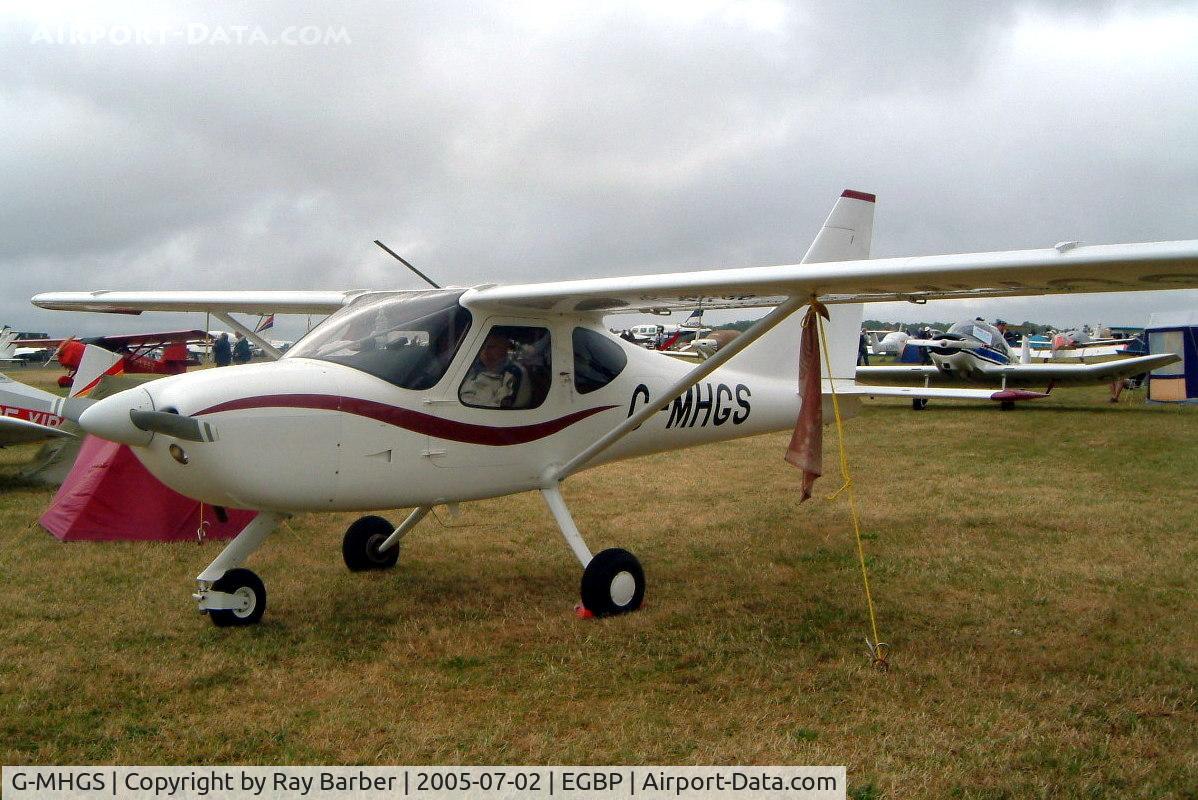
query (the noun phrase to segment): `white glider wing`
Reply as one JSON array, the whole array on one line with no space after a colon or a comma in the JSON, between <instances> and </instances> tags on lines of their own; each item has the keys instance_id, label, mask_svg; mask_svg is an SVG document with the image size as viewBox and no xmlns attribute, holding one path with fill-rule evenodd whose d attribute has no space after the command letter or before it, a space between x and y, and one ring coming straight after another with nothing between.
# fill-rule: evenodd
<instances>
[{"instance_id":1,"label":"white glider wing","mask_svg":"<svg viewBox=\"0 0 1198 800\"><path fill-rule=\"evenodd\" d=\"M1046 249L880 259L712 270L486 287L468 291L462 301L470 308L609 313L691 309L700 304L706 309L772 306L791 296L817 296L825 303L909 300L1172 289L1198 287L1198 240L1091 246L1061 246Z\"/></svg>"},{"instance_id":2,"label":"white glider wing","mask_svg":"<svg viewBox=\"0 0 1198 800\"><path fill-rule=\"evenodd\" d=\"M46 309L131 314L139 314L145 311L190 311L257 314L283 313L306 314L331 314L367 292L361 291L92 291L88 292L54 292L38 294L32 300L33 304Z\"/></svg>"}]
</instances>

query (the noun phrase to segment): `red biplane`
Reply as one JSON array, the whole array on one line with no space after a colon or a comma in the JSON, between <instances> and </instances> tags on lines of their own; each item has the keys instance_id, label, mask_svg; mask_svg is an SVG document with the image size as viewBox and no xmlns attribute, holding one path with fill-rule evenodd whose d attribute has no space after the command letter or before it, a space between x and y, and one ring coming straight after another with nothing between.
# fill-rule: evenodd
<instances>
[{"instance_id":1,"label":"red biplane","mask_svg":"<svg viewBox=\"0 0 1198 800\"><path fill-rule=\"evenodd\" d=\"M171 375L185 372L188 366L200 363L188 351L188 344L208 344L209 335L202 330L183 330L179 331L60 339L21 340L22 347L56 347L55 356L67 373L58 379L59 387L71 387L87 345L92 344L122 356L124 373L162 374Z\"/></svg>"}]
</instances>

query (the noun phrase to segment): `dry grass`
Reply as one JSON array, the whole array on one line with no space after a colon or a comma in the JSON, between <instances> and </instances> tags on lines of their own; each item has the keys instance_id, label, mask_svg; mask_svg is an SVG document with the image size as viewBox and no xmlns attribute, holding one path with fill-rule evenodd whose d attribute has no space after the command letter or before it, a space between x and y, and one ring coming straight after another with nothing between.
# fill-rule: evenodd
<instances>
[{"instance_id":1,"label":"dry grass","mask_svg":"<svg viewBox=\"0 0 1198 800\"><path fill-rule=\"evenodd\" d=\"M1196 410L1142 406L1138 396L1109 407L1102 387L1064 392L1015 412L939 402L918 415L897 403L874 402L847 427L883 636L893 645L894 671L884 676L869 669L861 639L869 630L844 502L795 503L797 474L780 460L787 436L773 435L604 467L570 480L565 491L591 547L626 546L640 556L650 579L645 609L626 618L583 622L572 617L579 572L537 496L523 495L469 506L458 521L426 521L408 540L397 572L362 576L343 569L338 543L350 516L301 516L276 534L250 564L267 581L271 608L256 630L216 630L191 609L191 581L220 545L61 544L34 526L51 493L17 486L0 497L0 708L0 758L5 763L338 763L847 763L855 797L1198 797L1198 568ZM819 484L825 495L838 484L831 475Z\"/></svg>"}]
</instances>

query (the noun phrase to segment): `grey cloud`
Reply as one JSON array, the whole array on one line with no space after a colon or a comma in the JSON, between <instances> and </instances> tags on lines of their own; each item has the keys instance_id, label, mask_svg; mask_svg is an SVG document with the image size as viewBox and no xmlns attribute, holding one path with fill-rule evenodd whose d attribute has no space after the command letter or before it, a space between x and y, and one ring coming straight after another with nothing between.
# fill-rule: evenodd
<instances>
[{"instance_id":1,"label":"grey cloud","mask_svg":"<svg viewBox=\"0 0 1198 800\"><path fill-rule=\"evenodd\" d=\"M1098 26L1117 18L1171 14L1193 21L1196 5L947 4L930 1L881 10L874 4L685 7L677 18L629 5L546 5L544 17L487 5L357 3L331 10L316 4L174 5L170 17L214 27L251 24L274 34L287 25L346 26L350 45L265 47L173 43L157 47L30 45L33 20L10 18L0 34L0 112L13 123L0 130L0 184L7 189L0 219L0 262L8 279L0 318L16 325L58 331L165 324L161 322L41 313L28 307L27 296L42 290L135 287L304 288L417 284L369 242L380 236L443 282L514 281L793 261L802 253L840 189L850 186L879 193L876 256L1042 246L1065 238L1105 242L1194 237L1198 152L1193 147L1196 47L1173 49L1165 62L1134 64L1019 49L1013 37L1027 25Z\"/></svg>"}]
</instances>

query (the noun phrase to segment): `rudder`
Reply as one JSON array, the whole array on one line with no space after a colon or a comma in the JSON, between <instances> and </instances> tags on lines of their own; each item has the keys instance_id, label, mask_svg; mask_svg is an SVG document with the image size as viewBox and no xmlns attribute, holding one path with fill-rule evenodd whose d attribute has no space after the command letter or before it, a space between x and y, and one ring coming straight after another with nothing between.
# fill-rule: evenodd
<instances>
[{"instance_id":1,"label":"rudder","mask_svg":"<svg viewBox=\"0 0 1198 800\"><path fill-rule=\"evenodd\" d=\"M847 189L841 195L800 263L814 263L869 259L875 202L875 195ZM803 311L798 311L729 362L734 370L773 377L791 377L797 381L798 357ZM840 379L854 380L860 332L863 315L863 304L850 304L836 304L828 306L830 318L825 324L832 367L831 376ZM827 378L829 371L825 363L824 373Z\"/></svg>"}]
</instances>

